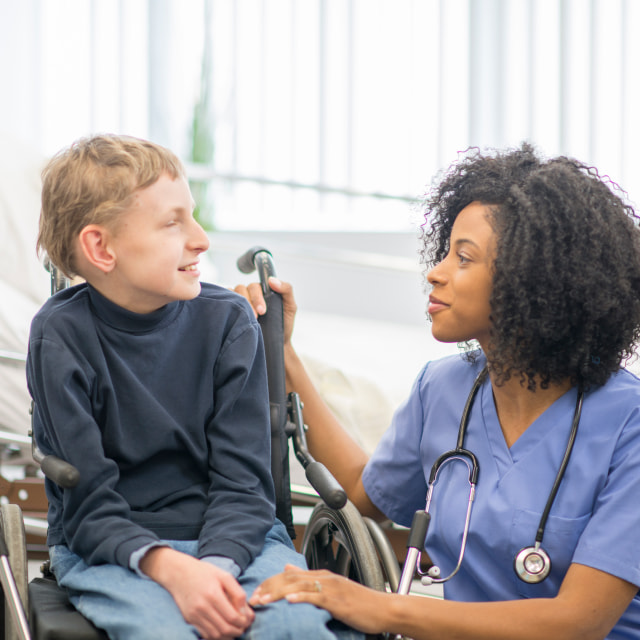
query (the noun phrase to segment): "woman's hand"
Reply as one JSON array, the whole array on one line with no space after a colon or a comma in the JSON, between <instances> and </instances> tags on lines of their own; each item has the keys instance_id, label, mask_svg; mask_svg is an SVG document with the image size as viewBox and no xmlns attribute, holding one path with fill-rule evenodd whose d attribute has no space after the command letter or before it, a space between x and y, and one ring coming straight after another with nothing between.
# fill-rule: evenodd
<instances>
[{"instance_id":1,"label":"woman's hand","mask_svg":"<svg viewBox=\"0 0 640 640\"><path fill-rule=\"evenodd\" d=\"M255 590L249 601L250 606L262 606L284 598L292 603L306 602L328 610L333 617L362 632L375 634L385 631L384 624L389 618L385 611L389 601L387 594L370 589L339 575L326 571L305 571L287 564L284 572L268 579Z\"/></svg>"},{"instance_id":2,"label":"woman's hand","mask_svg":"<svg viewBox=\"0 0 640 640\"><path fill-rule=\"evenodd\" d=\"M268 283L273 291L281 294L283 301L284 333L284 342L285 346L290 343L294 325L294 321L297 310L297 306L295 301L291 284L282 281L274 277L270 277ZM265 314L267 309L260 283L252 283L248 285L237 285L234 289L234 291L245 297L250 303L253 308L256 317Z\"/></svg>"}]
</instances>

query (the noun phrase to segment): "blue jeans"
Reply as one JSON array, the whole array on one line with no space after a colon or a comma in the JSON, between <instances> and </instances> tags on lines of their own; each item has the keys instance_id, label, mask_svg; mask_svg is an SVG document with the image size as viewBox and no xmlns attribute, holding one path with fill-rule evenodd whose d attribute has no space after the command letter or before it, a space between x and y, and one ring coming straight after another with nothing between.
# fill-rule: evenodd
<instances>
[{"instance_id":1,"label":"blue jeans","mask_svg":"<svg viewBox=\"0 0 640 640\"><path fill-rule=\"evenodd\" d=\"M63 545L50 548L51 568L59 584L65 588L74 607L98 627L104 629L111 640L194 640L199 637L194 627L186 622L169 592L154 581L141 578L134 572L118 565L103 565L89 566L79 557ZM241 640L285 640L289 639L322 640L361 640L364 636L333 621L329 613L310 604L292 604L284 600L257 609L254 621ZM286 563L306 568L305 560L294 548L283 524L277 521L267 535L263 549L238 579L248 597L263 580L282 571ZM197 541L164 541L174 549L196 557Z\"/></svg>"}]
</instances>

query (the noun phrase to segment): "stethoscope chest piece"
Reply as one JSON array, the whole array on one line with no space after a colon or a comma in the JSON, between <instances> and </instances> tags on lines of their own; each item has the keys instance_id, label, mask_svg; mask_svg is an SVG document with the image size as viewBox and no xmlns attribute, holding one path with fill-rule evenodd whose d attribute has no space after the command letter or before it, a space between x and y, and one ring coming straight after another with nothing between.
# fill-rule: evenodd
<instances>
[{"instance_id":1,"label":"stethoscope chest piece","mask_svg":"<svg viewBox=\"0 0 640 640\"><path fill-rule=\"evenodd\" d=\"M514 562L514 567L518 577L528 584L535 584L541 582L548 576L551 568L551 562L549 557L545 551L537 545L524 548L516 555Z\"/></svg>"},{"instance_id":2,"label":"stethoscope chest piece","mask_svg":"<svg viewBox=\"0 0 640 640\"><path fill-rule=\"evenodd\" d=\"M426 505L424 511L418 511L418 514L426 515L427 519L419 519L421 528L416 530L414 542L410 545L397 593L408 593L415 570L422 576L423 584L444 583L459 572L465 551L470 522L471 509L474 499L479 470L479 464L475 455L463 447L469 416L474 399L487 375L486 366L477 377L469 394L461 417L456 448L440 455L433 464L429 478ZM441 578L437 567L432 567L426 575L419 568L419 555L424 546L430 516L429 511L434 487L439 469L446 463L454 460L462 460L468 467L470 488L467 511L458 561L454 569L447 577ZM540 583L549 575L551 568L551 561L547 553L541 548L547 520L567 467L576 437L580 419L584 395L583 390L579 388L570 432L564 455L545 505L538 527L534 545L523 548L515 556L513 565L517 576L523 581L530 584Z\"/></svg>"}]
</instances>

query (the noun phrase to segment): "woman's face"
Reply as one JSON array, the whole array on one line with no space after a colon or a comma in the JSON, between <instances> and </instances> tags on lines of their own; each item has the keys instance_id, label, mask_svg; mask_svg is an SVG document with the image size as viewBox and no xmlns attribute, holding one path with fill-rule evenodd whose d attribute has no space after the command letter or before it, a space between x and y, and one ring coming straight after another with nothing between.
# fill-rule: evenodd
<instances>
[{"instance_id":1,"label":"woman's face","mask_svg":"<svg viewBox=\"0 0 640 640\"><path fill-rule=\"evenodd\" d=\"M452 227L449 252L446 257L427 274L427 280L433 286L429 299L428 312L432 320L432 334L438 340L444 342L462 342L474 339L478 341L486 354L489 340L491 308L489 303L492 287L493 265L495 249L495 233L489 221L491 215L489 207L478 202L473 202L460 211Z\"/></svg>"}]
</instances>

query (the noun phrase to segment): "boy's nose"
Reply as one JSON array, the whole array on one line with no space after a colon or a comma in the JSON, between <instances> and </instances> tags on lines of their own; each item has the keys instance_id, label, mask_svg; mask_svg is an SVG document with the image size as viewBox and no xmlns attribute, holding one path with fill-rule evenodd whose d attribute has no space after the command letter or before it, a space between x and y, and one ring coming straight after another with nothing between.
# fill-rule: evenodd
<instances>
[{"instance_id":1,"label":"boy's nose","mask_svg":"<svg viewBox=\"0 0 640 640\"><path fill-rule=\"evenodd\" d=\"M198 252L204 252L209 248L210 242L207 232L203 228L199 223L194 220L194 224L192 230L190 241L191 246Z\"/></svg>"}]
</instances>

